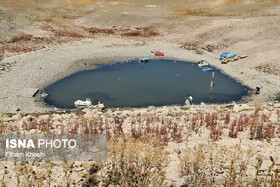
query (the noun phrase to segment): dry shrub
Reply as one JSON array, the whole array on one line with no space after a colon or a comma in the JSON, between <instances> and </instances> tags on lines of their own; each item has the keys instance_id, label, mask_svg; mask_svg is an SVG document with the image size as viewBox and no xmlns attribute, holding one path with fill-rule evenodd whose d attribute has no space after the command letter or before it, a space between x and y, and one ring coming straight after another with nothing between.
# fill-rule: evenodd
<instances>
[{"instance_id":1,"label":"dry shrub","mask_svg":"<svg viewBox=\"0 0 280 187\"><path fill-rule=\"evenodd\" d=\"M263 164L263 160L261 156L259 155L258 154L256 158L257 162L255 166L256 171L254 180L252 182L252 186L271 186L276 187L280 186L280 164L276 164L276 162L272 156L270 156L271 165L265 170L261 170L261 168Z\"/></svg>"},{"instance_id":2,"label":"dry shrub","mask_svg":"<svg viewBox=\"0 0 280 187\"><path fill-rule=\"evenodd\" d=\"M223 16L223 14L215 12L212 11L211 7L176 7L172 9L174 10L173 11L176 17L177 16L186 15L199 16L213 16L211 17Z\"/></svg>"},{"instance_id":3,"label":"dry shrub","mask_svg":"<svg viewBox=\"0 0 280 187\"><path fill-rule=\"evenodd\" d=\"M236 127L237 125L237 121L235 118L230 125L229 132L229 133L228 137L233 138L237 138L237 134L238 132Z\"/></svg>"},{"instance_id":4,"label":"dry shrub","mask_svg":"<svg viewBox=\"0 0 280 187\"><path fill-rule=\"evenodd\" d=\"M208 45L202 47L202 49L203 49L209 52L213 52L216 48L217 50L217 46L212 45L208 44Z\"/></svg>"},{"instance_id":5,"label":"dry shrub","mask_svg":"<svg viewBox=\"0 0 280 187\"><path fill-rule=\"evenodd\" d=\"M0 46L0 61L4 59L4 53L5 55L3 48L2 50Z\"/></svg>"},{"instance_id":6,"label":"dry shrub","mask_svg":"<svg viewBox=\"0 0 280 187\"><path fill-rule=\"evenodd\" d=\"M200 42L196 41L197 42L184 42L181 47L182 48L183 48L190 50L194 50L192 49L188 49L192 47L196 47L200 46Z\"/></svg>"},{"instance_id":7,"label":"dry shrub","mask_svg":"<svg viewBox=\"0 0 280 187\"><path fill-rule=\"evenodd\" d=\"M184 177L185 183L185 185L189 186L196 186L201 185L205 186L210 185L211 181L207 179L207 175L209 175L208 168L204 167L208 165L206 158L205 145L200 144L192 149L188 148L184 151L186 151L185 155L180 158L181 160L180 166L181 168L181 176Z\"/></svg>"},{"instance_id":8,"label":"dry shrub","mask_svg":"<svg viewBox=\"0 0 280 187\"><path fill-rule=\"evenodd\" d=\"M232 148L224 146L219 146L216 144L211 142L208 144L200 144L196 146L192 147L187 147L183 153L180 157L180 169L181 175L184 179L186 186L213 186L216 181L220 181L226 186L232 186L241 185L245 183L247 176L246 171L251 159L253 155L251 150L243 150L240 146L236 145Z\"/></svg>"},{"instance_id":9,"label":"dry shrub","mask_svg":"<svg viewBox=\"0 0 280 187\"><path fill-rule=\"evenodd\" d=\"M147 134L151 134L156 137L158 138L166 144L171 141L180 142L184 141L183 140L182 127L177 124L177 123L173 121L171 117L163 117L151 115L146 115L148 116L137 116L136 118L132 119L131 136L135 138L138 138L142 136Z\"/></svg>"},{"instance_id":10,"label":"dry shrub","mask_svg":"<svg viewBox=\"0 0 280 187\"><path fill-rule=\"evenodd\" d=\"M137 31L131 31L123 33L122 32L122 36L133 37L134 36L138 36L142 35L140 31L136 30Z\"/></svg>"},{"instance_id":11,"label":"dry shrub","mask_svg":"<svg viewBox=\"0 0 280 187\"><path fill-rule=\"evenodd\" d=\"M11 180L10 176L3 175L3 177L1 176L0 184L3 186L57 186L57 184L63 183L63 186L97 186L100 182L99 175L98 177L97 172L102 168L102 163L94 162L77 163L73 162L61 162L25 161L21 161L19 162L15 161L14 163L4 167L5 173L7 174L12 173L13 180Z\"/></svg>"},{"instance_id":12,"label":"dry shrub","mask_svg":"<svg viewBox=\"0 0 280 187\"><path fill-rule=\"evenodd\" d=\"M6 128L4 123L2 119L0 119L0 134L2 134L6 132Z\"/></svg>"},{"instance_id":13,"label":"dry shrub","mask_svg":"<svg viewBox=\"0 0 280 187\"><path fill-rule=\"evenodd\" d=\"M32 35L20 35L18 36L14 36L11 40L7 41L2 49L3 51L7 53L7 56L9 56L9 53L17 53L28 52L36 50L41 49L48 45L56 43L55 42L55 40L50 38L33 37Z\"/></svg>"},{"instance_id":14,"label":"dry shrub","mask_svg":"<svg viewBox=\"0 0 280 187\"><path fill-rule=\"evenodd\" d=\"M184 43L179 47L187 50L191 50L195 51L196 54L203 54L203 51L201 49L204 47L201 47L201 43L199 42L186 42Z\"/></svg>"},{"instance_id":15,"label":"dry shrub","mask_svg":"<svg viewBox=\"0 0 280 187\"><path fill-rule=\"evenodd\" d=\"M180 14L189 15L198 16L202 14L209 9L207 8L198 8L182 7L176 7L172 10L174 10L175 14L179 16Z\"/></svg>"},{"instance_id":16,"label":"dry shrub","mask_svg":"<svg viewBox=\"0 0 280 187\"><path fill-rule=\"evenodd\" d=\"M54 31L53 31L55 35L56 36L61 37L65 37L78 38L82 38L85 36L81 34L73 31L63 30L56 30Z\"/></svg>"},{"instance_id":17,"label":"dry shrub","mask_svg":"<svg viewBox=\"0 0 280 187\"><path fill-rule=\"evenodd\" d=\"M34 37L32 35L28 35L28 34L21 33L21 34L14 36L13 36L9 42L9 43L13 43L21 41L29 41Z\"/></svg>"},{"instance_id":18,"label":"dry shrub","mask_svg":"<svg viewBox=\"0 0 280 187\"><path fill-rule=\"evenodd\" d=\"M109 141L109 159L110 161L106 163L106 172L104 177L102 181L105 186L111 185L114 186L163 186L164 181L165 177L165 173L164 169L168 163L167 157L169 153L165 149L164 143L158 139L150 135L147 135L137 139L130 137L111 138Z\"/></svg>"},{"instance_id":19,"label":"dry shrub","mask_svg":"<svg viewBox=\"0 0 280 187\"><path fill-rule=\"evenodd\" d=\"M270 186L280 186L280 164L275 164L276 168L272 167L274 168L271 168L272 173L271 173L270 177L270 181L269 182Z\"/></svg>"},{"instance_id":20,"label":"dry shrub","mask_svg":"<svg viewBox=\"0 0 280 187\"><path fill-rule=\"evenodd\" d=\"M84 171L79 173L86 178L86 182L83 183L83 186L99 186L97 185L101 182L100 175L99 177L98 173L103 166L104 165L100 162L96 162L94 163L86 162L88 163L83 163L82 166L84 169Z\"/></svg>"},{"instance_id":21,"label":"dry shrub","mask_svg":"<svg viewBox=\"0 0 280 187\"><path fill-rule=\"evenodd\" d=\"M136 27L135 29L137 30L130 30L132 29L127 30L120 35L122 36L131 37L135 36L146 37L150 37L159 35L160 34L151 27Z\"/></svg>"},{"instance_id":22,"label":"dry shrub","mask_svg":"<svg viewBox=\"0 0 280 187\"><path fill-rule=\"evenodd\" d=\"M89 28L85 28L86 31L92 34L115 34L115 30L112 28L102 28L93 27Z\"/></svg>"},{"instance_id":23,"label":"dry shrub","mask_svg":"<svg viewBox=\"0 0 280 187\"><path fill-rule=\"evenodd\" d=\"M224 123L226 124L229 124L230 120L230 114L229 112L226 114L225 121Z\"/></svg>"},{"instance_id":24,"label":"dry shrub","mask_svg":"<svg viewBox=\"0 0 280 187\"><path fill-rule=\"evenodd\" d=\"M54 36L41 38L42 37L34 37L30 35L22 33L18 35L13 36L10 40L6 41L4 47L1 47L0 56L0 61L6 52L7 56L16 53L24 53L33 51L41 49L51 45L61 44L65 43L70 42L84 38L92 38L92 34L105 34L109 35L113 34L128 37L133 37L137 36L142 37L150 37L155 36L160 34L151 27L136 27L132 29L128 27L128 28L119 27L115 26L111 28L103 28L93 27L87 28L81 27L76 27L75 30L68 28L62 28L64 27L56 28L49 24L48 21L43 21L39 19L38 21L42 22L41 29L49 32L53 32Z\"/></svg>"},{"instance_id":25,"label":"dry shrub","mask_svg":"<svg viewBox=\"0 0 280 187\"><path fill-rule=\"evenodd\" d=\"M249 124L250 130L250 139L261 140L266 139L268 140L276 136L275 135L276 124L268 123L269 121L270 115L268 115L268 116L264 114L260 115L259 112L259 110L255 110L254 114L251 114L249 119L247 123Z\"/></svg>"},{"instance_id":26,"label":"dry shrub","mask_svg":"<svg viewBox=\"0 0 280 187\"><path fill-rule=\"evenodd\" d=\"M15 172L16 184L7 180L7 184L11 185L22 186L50 186L51 182L52 171L53 166L51 163L27 162L22 161L20 162L15 162L14 165L13 169Z\"/></svg>"},{"instance_id":27,"label":"dry shrub","mask_svg":"<svg viewBox=\"0 0 280 187\"><path fill-rule=\"evenodd\" d=\"M144 27L143 30L143 35L142 33L143 37L146 37L155 36L159 35L159 33L155 31L154 31L152 27Z\"/></svg>"}]
</instances>

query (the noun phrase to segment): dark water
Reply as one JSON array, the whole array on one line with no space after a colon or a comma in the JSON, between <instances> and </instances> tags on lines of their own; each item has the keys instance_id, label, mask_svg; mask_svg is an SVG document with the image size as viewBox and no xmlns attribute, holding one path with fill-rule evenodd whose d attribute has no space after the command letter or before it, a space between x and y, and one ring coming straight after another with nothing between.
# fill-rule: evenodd
<instances>
[{"instance_id":1,"label":"dark water","mask_svg":"<svg viewBox=\"0 0 280 187\"><path fill-rule=\"evenodd\" d=\"M142 107L152 105L156 106L171 105L183 105L188 95L192 95L195 103L205 102L206 103L222 103L241 100L240 99L248 93L248 88L214 68L215 74L212 99L210 99L210 84L212 75L212 71L206 72L202 72L200 68L195 64L181 61L167 60L150 60L150 62L145 64L139 63L136 59L125 63L120 62L98 66L96 69L78 72L62 79L48 86L44 90L48 95L45 99L46 103L57 107L68 108L74 107L74 101L79 99L84 100L89 97L93 103L100 101L104 103L106 107Z\"/></svg>"}]
</instances>

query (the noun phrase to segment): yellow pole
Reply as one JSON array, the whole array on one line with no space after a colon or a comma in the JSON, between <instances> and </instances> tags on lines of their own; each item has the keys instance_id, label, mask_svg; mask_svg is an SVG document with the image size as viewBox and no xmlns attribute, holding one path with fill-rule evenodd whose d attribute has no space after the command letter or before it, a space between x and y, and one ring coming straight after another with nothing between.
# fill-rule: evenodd
<instances>
[{"instance_id":1,"label":"yellow pole","mask_svg":"<svg viewBox=\"0 0 280 187\"><path fill-rule=\"evenodd\" d=\"M210 100L212 100L213 94L213 84L215 73L214 71L212 74L212 77L210 87Z\"/></svg>"}]
</instances>

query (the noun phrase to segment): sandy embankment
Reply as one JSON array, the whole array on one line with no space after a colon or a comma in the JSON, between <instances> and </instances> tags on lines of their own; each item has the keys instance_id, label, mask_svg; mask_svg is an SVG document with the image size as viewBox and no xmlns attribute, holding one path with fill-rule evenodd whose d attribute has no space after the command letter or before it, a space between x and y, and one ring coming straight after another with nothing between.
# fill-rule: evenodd
<instances>
[{"instance_id":1,"label":"sandy embankment","mask_svg":"<svg viewBox=\"0 0 280 187\"><path fill-rule=\"evenodd\" d=\"M218 54L204 52L204 55L198 55L193 51L179 48L180 45L163 42L153 42L145 43L134 40L114 37L103 37L99 39L87 39L80 41L69 43L11 57L4 59L2 63L14 64L10 71L0 73L0 84L1 88L0 97L0 112L12 112L15 108L19 108L21 112L41 112L54 109L46 106L39 100L41 99L18 96L24 88L37 88L41 90L49 84L57 80L77 71L91 68L95 65L108 62L128 60L146 55L151 58L156 58L150 51L153 49L159 49L165 52L165 58L189 61L195 62L202 59L209 61L211 65L214 65L232 77L237 79L246 85L252 88L259 86L261 87L261 94L250 98L251 102L263 102L276 93L280 91L280 77L272 75L264 74L248 68L241 67L242 60L224 65L220 64L218 60ZM246 60L249 61L250 57Z\"/></svg>"}]
</instances>

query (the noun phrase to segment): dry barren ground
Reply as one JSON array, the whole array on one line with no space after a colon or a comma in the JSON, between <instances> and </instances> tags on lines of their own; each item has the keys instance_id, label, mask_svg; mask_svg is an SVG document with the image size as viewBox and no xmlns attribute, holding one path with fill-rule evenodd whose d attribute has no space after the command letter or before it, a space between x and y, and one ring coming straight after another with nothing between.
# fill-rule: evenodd
<instances>
[{"instance_id":1,"label":"dry barren ground","mask_svg":"<svg viewBox=\"0 0 280 187\"><path fill-rule=\"evenodd\" d=\"M278 82L280 69L279 61L280 35L280 2L276 0L269 0L265 1L257 0L246 1L220 0L207 1L203 0L176 1L164 2L155 0L151 1L122 0L118 1L81 0L77 1L25 0L14 1L2 0L0 5L0 58L7 58L0 63L0 74L8 72L14 67L22 68L17 64L32 66L37 61L32 57L37 52L28 54L28 60L16 55L67 43L72 48L76 46L80 51L85 43L100 43L100 46L112 46L117 37L117 43L123 40L124 43L131 41L136 44L140 42L161 47L159 43L180 46L184 46L198 54L197 58L204 59L207 51L213 57L210 64L215 65L252 88L260 86L265 93L259 97L261 101L265 101L276 95L280 88ZM248 55L248 58L221 66L218 60L219 54L226 51L235 52L239 55ZM49 50L62 50L61 55L66 55L69 48L57 47ZM48 53L41 53L40 59L47 67L52 68L43 59L48 57L43 55ZM59 57L52 54L53 60L60 64ZM73 61L78 60L75 54L69 52ZM248 74L247 78L241 78L236 74ZM49 75L42 73L42 80ZM164 52L176 54L167 49ZM32 71L26 70L25 74L32 73ZM130 48L123 46L129 53ZM15 59L6 59L14 55ZM16 71L10 73L11 78ZM23 78L24 84L25 86L27 80ZM82 41L79 43L72 43L75 41ZM1 85L8 85L7 81ZM2 87L6 91L10 88ZM8 76L5 80L12 79ZM152 49L147 47L147 51ZM56 73L64 70L60 69ZM92 50L96 49L91 46ZM265 79L261 78L266 75ZM54 67L51 71L55 71Z\"/></svg>"},{"instance_id":2,"label":"dry barren ground","mask_svg":"<svg viewBox=\"0 0 280 187\"><path fill-rule=\"evenodd\" d=\"M0 111L10 111L12 106L27 109L13 113L0 114L0 133L22 132L41 133L45 132L56 133L105 133L111 138L110 149L110 160L102 166L92 163L24 163L20 162L14 163L2 162L0 166L0 181L3 186L27 185L48 186L75 186L105 184L125 186L144 186L150 184L176 186L184 185L227 186L247 185L252 186L264 185L278 186L280 181L279 144L280 133L279 114L279 103L259 104L280 91L280 54L280 0L177 0L173 1L147 0L121 0L117 1L105 0L0 0ZM34 102L34 98L28 99L19 98L16 94L26 87L38 86L41 90L47 84L76 71L91 67L95 64L138 57L147 53L153 48L162 49L168 58L190 59L196 61L203 58L245 84L251 87L262 85L261 94L251 98L251 104L217 106L173 107L134 109L108 109L101 111L87 109L77 113L29 113L40 112L44 106ZM239 55L248 55L248 58L222 65L218 61L219 54L226 51L235 52ZM121 181L137 174L144 180ZM132 138L126 143L120 137L120 131ZM126 163L126 171L119 163ZM113 51L114 55L104 56ZM152 134L153 138L144 136Z\"/></svg>"},{"instance_id":3,"label":"dry barren ground","mask_svg":"<svg viewBox=\"0 0 280 187\"><path fill-rule=\"evenodd\" d=\"M280 3L276 0L253 0L249 1L243 0L214 0L210 1L200 0L176 1L164 2L155 0L151 1L137 1L133 0L109 1L90 0L68 1L62 0L58 1L44 0L33 1L29 0L22 0L15 2L7 0L2 0L0 6L0 16L1 34L0 39L2 43L1 52L4 57L10 56L18 53L31 51L51 45L78 40L85 38L104 37L104 35L95 35L99 33L120 35L126 37L138 38L142 36L141 40L149 40L164 41L191 45L203 48L218 54L225 51L233 51L241 55L249 55L249 58L241 62L237 62L241 66L255 69L272 74L279 75L279 61L280 18L279 14L280 10Z\"/></svg>"},{"instance_id":4,"label":"dry barren ground","mask_svg":"<svg viewBox=\"0 0 280 187\"><path fill-rule=\"evenodd\" d=\"M224 186L279 186L280 180L280 160L279 156L280 148L280 104L274 104L254 106L243 105L210 106L182 107L163 107L157 108L153 107L138 109L106 109L101 111L94 109L85 109L79 112L66 113L4 114L0 116L0 133L6 133L19 132L23 133L82 134L107 134L109 138L109 160L105 162L41 162L0 162L0 183L4 186L31 186L35 184L39 186L110 186L168 186Z\"/></svg>"}]
</instances>

